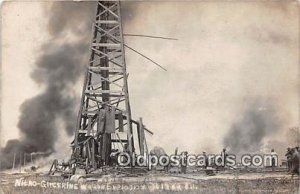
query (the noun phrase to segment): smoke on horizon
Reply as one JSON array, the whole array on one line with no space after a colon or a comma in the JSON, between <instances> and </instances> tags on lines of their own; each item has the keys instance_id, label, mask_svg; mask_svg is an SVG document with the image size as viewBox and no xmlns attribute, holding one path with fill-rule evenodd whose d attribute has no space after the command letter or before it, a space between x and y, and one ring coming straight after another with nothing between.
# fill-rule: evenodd
<instances>
[{"instance_id":1,"label":"smoke on horizon","mask_svg":"<svg viewBox=\"0 0 300 194\"><path fill-rule=\"evenodd\" d=\"M63 130L70 136L72 136L76 126L76 119L80 102L80 96L81 88L75 88L77 82L82 80L85 65L88 61L91 37L92 23L95 17L96 5L97 2L53 2L49 8L49 3L45 8L45 16L49 17L47 28L50 40L40 48L40 55L36 61L35 66L31 76L34 81L44 89L42 93L32 98L25 101L20 108L21 114L18 125L21 135L20 139L9 140L6 145L1 151L1 156L2 168L11 168L14 154L18 155L26 153L39 152L45 152L48 156L51 152L55 152L55 144L60 134L59 130ZM122 3L122 9L123 23L134 17L134 3L130 2ZM20 162L21 157L16 157L16 165Z\"/></svg>"},{"instance_id":2,"label":"smoke on horizon","mask_svg":"<svg viewBox=\"0 0 300 194\"><path fill-rule=\"evenodd\" d=\"M226 148L229 148L230 152L235 154L256 153L262 151L264 144L265 137L274 135L280 130L282 122L278 116L275 108L271 102L267 102L262 100L257 99L252 102L248 103L246 109L237 117L237 121L233 123L230 129L227 134L224 138L223 143Z\"/></svg>"},{"instance_id":3,"label":"smoke on horizon","mask_svg":"<svg viewBox=\"0 0 300 194\"><path fill-rule=\"evenodd\" d=\"M77 111L79 106L79 97L74 90L75 85L82 76L84 69L84 65L87 61L87 56L89 49L91 30L91 26L94 16L94 7L95 2L80 3L68 2L54 2L50 8L45 6L45 15L49 15L48 28L48 32L51 41L48 42L41 47L40 54L36 61L34 69L31 76L36 83L43 88L43 92L36 96L25 101L20 108L21 114L18 125L21 135L20 139L9 140L6 145L1 151L1 156L2 168L11 168L14 154L16 154L16 164L19 164L23 157L17 157L21 154L36 152L45 152L49 154L55 151L55 143L58 138L59 130L65 130L68 135L72 135L76 124ZM70 36L73 41L68 41ZM63 124L58 123L63 121Z\"/></svg>"}]
</instances>

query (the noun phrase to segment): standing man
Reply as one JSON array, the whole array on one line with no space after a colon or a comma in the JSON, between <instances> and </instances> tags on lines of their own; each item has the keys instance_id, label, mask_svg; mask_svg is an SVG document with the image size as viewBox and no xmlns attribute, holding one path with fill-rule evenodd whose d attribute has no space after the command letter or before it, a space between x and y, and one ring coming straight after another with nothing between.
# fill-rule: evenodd
<instances>
[{"instance_id":1,"label":"standing man","mask_svg":"<svg viewBox=\"0 0 300 194\"><path fill-rule=\"evenodd\" d=\"M223 167L222 165L223 169L221 170L225 170L226 162L226 161L228 154L226 152L226 148L223 148L222 153L221 151L221 156L224 163Z\"/></svg>"},{"instance_id":2,"label":"standing man","mask_svg":"<svg viewBox=\"0 0 300 194\"><path fill-rule=\"evenodd\" d=\"M300 156L299 147L296 147L292 149L295 151L293 151L292 158L292 175L295 174L299 175L300 158Z\"/></svg>"},{"instance_id":3,"label":"standing man","mask_svg":"<svg viewBox=\"0 0 300 194\"><path fill-rule=\"evenodd\" d=\"M188 152L186 151L184 152L182 152L181 157L181 173L186 174L187 170L187 161L188 163L187 158Z\"/></svg>"},{"instance_id":4,"label":"standing man","mask_svg":"<svg viewBox=\"0 0 300 194\"><path fill-rule=\"evenodd\" d=\"M120 153L118 149L113 149L110 155L110 161L112 166L115 167L117 166L117 161L118 163L117 159L118 161L118 156Z\"/></svg>"},{"instance_id":5,"label":"standing man","mask_svg":"<svg viewBox=\"0 0 300 194\"><path fill-rule=\"evenodd\" d=\"M291 147L290 149L288 146L287 151L285 155L287 159L287 171L290 172L291 172L292 166L292 152Z\"/></svg>"},{"instance_id":6,"label":"standing man","mask_svg":"<svg viewBox=\"0 0 300 194\"><path fill-rule=\"evenodd\" d=\"M274 172L275 168L276 164L277 166L278 157L277 153L273 150L275 149L271 149L271 154L272 162L271 160L272 164L272 172Z\"/></svg>"},{"instance_id":7,"label":"standing man","mask_svg":"<svg viewBox=\"0 0 300 194\"><path fill-rule=\"evenodd\" d=\"M204 163L205 161L204 168L205 170L207 168L209 164L208 158L205 151L204 153L203 151L203 155L205 159Z\"/></svg>"}]
</instances>

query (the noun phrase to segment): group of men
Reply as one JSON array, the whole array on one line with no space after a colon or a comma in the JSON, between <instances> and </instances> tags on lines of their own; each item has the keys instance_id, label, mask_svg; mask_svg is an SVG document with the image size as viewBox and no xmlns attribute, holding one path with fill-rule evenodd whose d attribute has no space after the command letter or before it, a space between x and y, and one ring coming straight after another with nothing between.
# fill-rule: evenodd
<instances>
[{"instance_id":1,"label":"group of men","mask_svg":"<svg viewBox=\"0 0 300 194\"><path fill-rule=\"evenodd\" d=\"M288 174L289 173L294 174L298 174L299 176L299 170L300 156L300 152L299 147L296 147L292 148L287 148L287 151L285 155L287 159Z\"/></svg>"}]
</instances>

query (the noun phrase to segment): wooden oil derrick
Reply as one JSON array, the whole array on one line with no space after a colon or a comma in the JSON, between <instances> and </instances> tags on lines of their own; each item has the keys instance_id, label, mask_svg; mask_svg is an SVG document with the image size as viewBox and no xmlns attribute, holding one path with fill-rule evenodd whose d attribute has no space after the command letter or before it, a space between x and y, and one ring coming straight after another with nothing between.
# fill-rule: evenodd
<instances>
[{"instance_id":1,"label":"wooden oil derrick","mask_svg":"<svg viewBox=\"0 0 300 194\"><path fill-rule=\"evenodd\" d=\"M103 166L110 165L110 155L113 148L128 152L131 155L136 152L134 139L138 140L139 154L144 154L146 151L144 128L142 120L136 121L132 120L129 100L128 87L124 48L122 26L119 1L98 1L95 21L93 24L93 33L91 47L91 53L85 77L80 106L75 133L75 137L72 143L73 150L71 160L77 167L86 169L89 171L95 170ZM134 134L137 134L138 138L134 138ZM137 133L133 133L136 128Z\"/></svg>"}]
</instances>

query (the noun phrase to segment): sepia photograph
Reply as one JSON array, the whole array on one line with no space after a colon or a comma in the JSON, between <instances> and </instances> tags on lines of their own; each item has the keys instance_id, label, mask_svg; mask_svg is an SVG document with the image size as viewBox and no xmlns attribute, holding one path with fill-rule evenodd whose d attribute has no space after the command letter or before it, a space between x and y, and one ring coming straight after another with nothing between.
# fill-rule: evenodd
<instances>
[{"instance_id":1,"label":"sepia photograph","mask_svg":"<svg viewBox=\"0 0 300 194\"><path fill-rule=\"evenodd\" d=\"M1 7L0 16L0 59L0 194L83 194L106 193L145 194L149 193L162 194L180 193L187 194L264 194L268 193L285 194L298 194L300 190L299 182L300 147L300 87L299 82L300 68L300 13L299 0L115 0L0 0Z\"/></svg>"}]
</instances>

